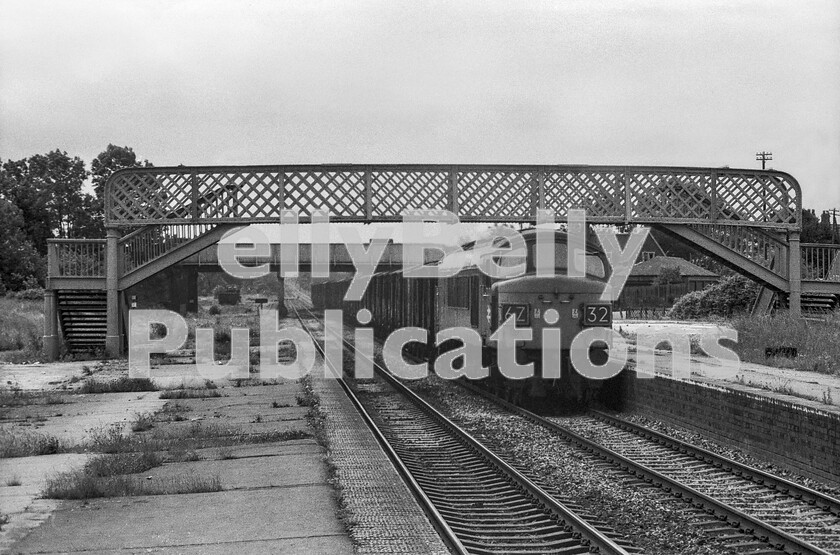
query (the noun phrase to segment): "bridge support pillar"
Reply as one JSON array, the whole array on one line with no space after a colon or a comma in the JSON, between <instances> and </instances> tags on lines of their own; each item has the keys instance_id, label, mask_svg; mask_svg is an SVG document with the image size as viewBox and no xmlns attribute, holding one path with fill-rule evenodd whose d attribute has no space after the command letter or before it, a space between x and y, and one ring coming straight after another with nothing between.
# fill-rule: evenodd
<instances>
[{"instance_id":1,"label":"bridge support pillar","mask_svg":"<svg viewBox=\"0 0 840 555\"><path fill-rule=\"evenodd\" d=\"M58 324L57 313L56 290L46 290L44 296L44 325L43 348L44 355L47 361L53 361L57 360L59 353L59 347Z\"/></svg>"},{"instance_id":2,"label":"bridge support pillar","mask_svg":"<svg viewBox=\"0 0 840 555\"><path fill-rule=\"evenodd\" d=\"M119 326L119 299L118 282L119 278L118 257L118 242L121 234L118 228L108 227L106 233L106 296L107 310L106 314L107 320L105 350L108 357L114 358L119 357L122 343Z\"/></svg>"},{"instance_id":3,"label":"bridge support pillar","mask_svg":"<svg viewBox=\"0 0 840 555\"><path fill-rule=\"evenodd\" d=\"M800 235L800 231L791 231L789 234L789 253L788 260L789 264L788 277L790 287L789 292L789 308L791 315L797 318L801 317L801 264Z\"/></svg>"},{"instance_id":4,"label":"bridge support pillar","mask_svg":"<svg viewBox=\"0 0 840 555\"><path fill-rule=\"evenodd\" d=\"M285 278L278 271L278 280L279 284L278 291L278 316L281 318L288 316L288 311L285 304Z\"/></svg>"}]
</instances>

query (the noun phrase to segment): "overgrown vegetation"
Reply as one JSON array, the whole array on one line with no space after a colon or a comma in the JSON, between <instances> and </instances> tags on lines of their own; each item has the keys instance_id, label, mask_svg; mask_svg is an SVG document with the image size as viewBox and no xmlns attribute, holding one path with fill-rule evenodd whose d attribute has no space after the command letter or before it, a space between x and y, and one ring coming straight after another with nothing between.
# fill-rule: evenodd
<instances>
[{"instance_id":1,"label":"overgrown vegetation","mask_svg":"<svg viewBox=\"0 0 840 555\"><path fill-rule=\"evenodd\" d=\"M35 300L19 299L9 296L0 298L0 361L19 363L40 360L43 342L42 338L44 326L43 305L43 300Z\"/></svg>"},{"instance_id":2,"label":"overgrown vegetation","mask_svg":"<svg viewBox=\"0 0 840 555\"><path fill-rule=\"evenodd\" d=\"M8 387L0 387L0 407L39 405L49 405L64 404L66 401L64 397L56 393L24 390L18 386L13 384Z\"/></svg>"},{"instance_id":3,"label":"overgrown vegetation","mask_svg":"<svg viewBox=\"0 0 840 555\"><path fill-rule=\"evenodd\" d=\"M162 399L180 399L203 398L222 397L221 393L216 389L190 389L180 388L178 389L166 390L160 393L159 398Z\"/></svg>"},{"instance_id":4,"label":"overgrown vegetation","mask_svg":"<svg viewBox=\"0 0 840 555\"><path fill-rule=\"evenodd\" d=\"M83 469L84 473L96 477L106 477L118 475L133 474L143 472L155 467L160 466L163 462L163 458L154 451L144 451L136 453L130 452L96 456L87 462Z\"/></svg>"},{"instance_id":5,"label":"overgrown vegetation","mask_svg":"<svg viewBox=\"0 0 840 555\"><path fill-rule=\"evenodd\" d=\"M27 430L17 430L0 429L0 458L4 458L34 456L56 454L67 450L67 446L58 438L48 434L44 434Z\"/></svg>"},{"instance_id":6,"label":"overgrown vegetation","mask_svg":"<svg viewBox=\"0 0 840 555\"><path fill-rule=\"evenodd\" d=\"M729 323L738 331L738 343L732 347L742 360L772 366L811 371L827 374L840 375L840 314L835 314L821 321L817 321L794 318L786 312L780 312L773 315L756 317L744 315L733 317ZM767 347L794 347L797 351L797 357L766 356Z\"/></svg>"},{"instance_id":7,"label":"overgrown vegetation","mask_svg":"<svg viewBox=\"0 0 840 555\"><path fill-rule=\"evenodd\" d=\"M188 425L153 428L148 432L132 434L124 434L122 424L117 424L92 430L86 446L90 451L109 454L151 451L194 450L204 448L255 443L279 442L312 437L309 433L303 430L270 430L251 433L238 426L211 423L193 422Z\"/></svg>"},{"instance_id":8,"label":"overgrown vegetation","mask_svg":"<svg viewBox=\"0 0 840 555\"><path fill-rule=\"evenodd\" d=\"M207 476L192 474L167 477L156 477L151 480L135 474L153 468L147 464L159 465L161 461L141 461L141 457L127 458L125 463L100 462L104 457L98 457L95 461L96 469L89 469L87 465L84 469L59 474L49 477L42 493L44 497L55 499L86 499L102 497L110 497L215 492L222 490L220 479L218 475ZM95 473L101 470L114 473L101 475Z\"/></svg>"},{"instance_id":9,"label":"overgrown vegetation","mask_svg":"<svg viewBox=\"0 0 840 555\"><path fill-rule=\"evenodd\" d=\"M715 317L730 317L750 310L757 294L757 287L753 282L742 276L733 275L722 278L720 282L709 286L702 290L689 293L679 298L669 312L668 317L674 319L707 319Z\"/></svg>"},{"instance_id":10,"label":"overgrown vegetation","mask_svg":"<svg viewBox=\"0 0 840 555\"><path fill-rule=\"evenodd\" d=\"M154 427L154 416L149 413L137 413L135 419L131 425L131 430L134 432L141 432L149 430Z\"/></svg>"},{"instance_id":11,"label":"overgrown vegetation","mask_svg":"<svg viewBox=\"0 0 840 555\"><path fill-rule=\"evenodd\" d=\"M157 391L158 387L148 378L138 378L121 377L109 380L101 380L93 378L86 380L79 389L79 393L88 394L113 393L122 392L138 392Z\"/></svg>"}]
</instances>

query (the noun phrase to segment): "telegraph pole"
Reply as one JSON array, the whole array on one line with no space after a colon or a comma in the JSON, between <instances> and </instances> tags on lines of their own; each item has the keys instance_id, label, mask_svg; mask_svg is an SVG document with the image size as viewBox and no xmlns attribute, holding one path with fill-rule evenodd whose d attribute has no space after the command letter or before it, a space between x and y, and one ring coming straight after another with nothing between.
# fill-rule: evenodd
<instances>
[{"instance_id":1,"label":"telegraph pole","mask_svg":"<svg viewBox=\"0 0 840 555\"><path fill-rule=\"evenodd\" d=\"M766 170L766 162L772 160L772 152L763 151L756 153L756 160L761 161L762 165L762 170Z\"/></svg>"}]
</instances>

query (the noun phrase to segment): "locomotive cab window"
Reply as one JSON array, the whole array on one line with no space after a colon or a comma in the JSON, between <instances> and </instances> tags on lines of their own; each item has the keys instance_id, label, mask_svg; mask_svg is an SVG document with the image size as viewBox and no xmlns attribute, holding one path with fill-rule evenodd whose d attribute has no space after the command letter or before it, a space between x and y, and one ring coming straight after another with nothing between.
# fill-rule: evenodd
<instances>
[{"instance_id":1,"label":"locomotive cab window","mask_svg":"<svg viewBox=\"0 0 840 555\"><path fill-rule=\"evenodd\" d=\"M606 278L606 269L604 261L601 254L596 251L586 251L585 259L586 265L586 274L593 277L602 279ZM555 244L554 262L557 273L566 274L568 266L568 251L566 243L556 243ZM536 244L533 242L528 242L527 272L531 273L536 271Z\"/></svg>"}]
</instances>

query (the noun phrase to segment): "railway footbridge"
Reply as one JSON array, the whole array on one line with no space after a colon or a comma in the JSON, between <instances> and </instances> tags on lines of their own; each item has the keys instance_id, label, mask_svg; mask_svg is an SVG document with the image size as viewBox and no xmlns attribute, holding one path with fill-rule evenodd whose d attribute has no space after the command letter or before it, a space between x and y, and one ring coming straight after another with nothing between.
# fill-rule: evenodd
<instances>
[{"instance_id":1,"label":"railway footbridge","mask_svg":"<svg viewBox=\"0 0 840 555\"><path fill-rule=\"evenodd\" d=\"M840 296L840 245L800 244L802 199L799 183L786 172L722 168L541 165L340 165L235 166L134 168L114 172L105 186L106 239L51 240L48 249L48 278L45 299L45 352L51 359L58 355L60 337L71 349L102 349L116 357L122 347L127 306L125 290L203 251L236 225L283 222L293 210L304 224L320 211L329 212L331 222L400 222L404 212L417 209L450 210L464 222L495 222L534 223L537 209L553 210L557 221L564 221L569 208L585 209L589 224L650 225L678 238L763 285L755 310L765 310L777 297L799 316L804 303L836 303Z\"/></svg>"}]
</instances>

